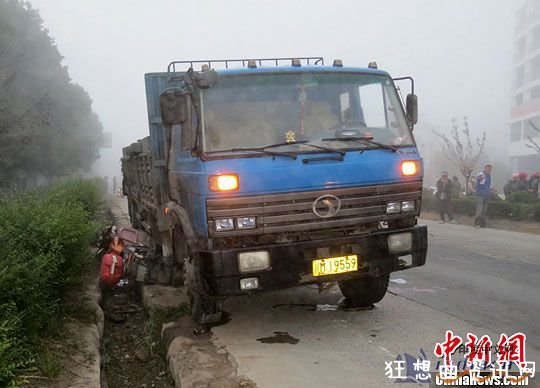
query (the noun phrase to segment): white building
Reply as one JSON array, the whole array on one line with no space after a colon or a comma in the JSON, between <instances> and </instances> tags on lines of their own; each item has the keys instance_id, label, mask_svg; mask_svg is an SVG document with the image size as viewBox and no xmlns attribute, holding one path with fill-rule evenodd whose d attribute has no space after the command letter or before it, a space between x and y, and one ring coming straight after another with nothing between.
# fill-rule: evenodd
<instances>
[{"instance_id":1,"label":"white building","mask_svg":"<svg viewBox=\"0 0 540 388\"><path fill-rule=\"evenodd\" d=\"M509 145L509 156L512 162L512 168L513 172L524 171L531 173L540 170L540 154L532 148L526 147L530 142L527 137L533 138L540 146L540 132L534 130L533 126L540 129L540 0L526 0L521 8L517 11L516 18L514 46L513 82L512 86L513 106L511 110L511 119Z\"/></svg>"}]
</instances>

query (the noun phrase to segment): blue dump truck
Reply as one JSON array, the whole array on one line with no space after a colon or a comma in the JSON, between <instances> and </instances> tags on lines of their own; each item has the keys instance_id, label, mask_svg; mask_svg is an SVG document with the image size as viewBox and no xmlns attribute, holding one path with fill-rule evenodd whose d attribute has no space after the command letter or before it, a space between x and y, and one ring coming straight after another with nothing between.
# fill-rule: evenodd
<instances>
[{"instance_id":1,"label":"blue dump truck","mask_svg":"<svg viewBox=\"0 0 540 388\"><path fill-rule=\"evenodd\" d=\"M390 273L424 265L427 251L427 227L417 225L422 195L423 164L411 131L417 120L417 99L412 78L393 79L373 62L367 68L347 67L338 59L329 67L320 57L189 61L171 62L166 72L145 74L145 78L150 136L123 149L123 190L127 197L132 224L150 234L159 252L159 263L138 273L139 280L184 285L191 300L193 317L200 323L212 323L221 320L223 301L228 297L309 284L337 283L348 303L359 306L369 306L381 300L387 291ZM411 90L403 102L396 81L410 82Z\"/></svg>"}]
</instances>

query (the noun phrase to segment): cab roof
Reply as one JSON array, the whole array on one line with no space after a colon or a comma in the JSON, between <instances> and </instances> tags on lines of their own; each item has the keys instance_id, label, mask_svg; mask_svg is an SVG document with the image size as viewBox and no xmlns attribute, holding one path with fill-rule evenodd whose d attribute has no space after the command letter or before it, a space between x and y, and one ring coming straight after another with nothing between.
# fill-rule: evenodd
<instances>
[{"instance_id":1,"label":"cab roof","mask_svg":"<svg viewBox=\"0 0 540 388\"><path fill-rule=\"evenodd\" d=\"M263 67L251 68L244 67L224 69L213 69L221 76L228 76L263 73L303 73L307 72L328 73L358 73L378 75L390 75L385 71L372 68L350 67L324 66L277 66L273 67L267 66L261 66Z\"/></svg>"},{"instance_id":2,"label":"cab roof","mask_svg":"<svg viewBox=\"0 0 540 388\"><path fill-rule=\"evenodd\" d=\"M275 58L229 59L211 60L192 60L174 61L169 64L167 68L167 76L168 80L179 80L190 68L197 72L212 69L220 76L231 76L253 74L282 73L331 73L335 74L344 73L357 73L379 75L384 75L389 76L387 72L378 69L375 62L371 62L367 68L361 67L343 67L343 62L339 59L335 59L332 66L325 65L324 57L303 57L291 58L277 57Z\"/></svg>"}]
</instances>

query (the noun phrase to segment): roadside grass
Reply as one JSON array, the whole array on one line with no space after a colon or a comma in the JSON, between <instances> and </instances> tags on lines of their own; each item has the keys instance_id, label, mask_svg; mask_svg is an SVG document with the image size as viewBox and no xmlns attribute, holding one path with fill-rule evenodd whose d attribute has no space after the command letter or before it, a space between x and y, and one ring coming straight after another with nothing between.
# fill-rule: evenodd
<instances>
[{"instance_id":1,"label":"roadside grass","mask_svg":"<svg viewBox=\"0 0 540 388\"><path fill-rule=\"evenodd\" d=\"M37 358L37 368L45 377L50 378L54 378L58 377L61 372L63 368L61 360L58 353L54 352L49 349L45 349Z\"/></svg>"},{"instance_id":2,"label":"roadside grass","mask_svg":"<svg viewBox=\"0 0 540 388\"><path fill-rule=\"evenodd\" d=\"M97 322L98 318L96 315L96 311L86 306L79 305L71 303L65 307L65 314L71 318L83 323L89 323L89 324Z\"/></svg>"},{"instance_id":3,"label":"roadside grass","mask_svg":"<svg viewBox=\"0 0 540 388\"><path fill-rule=\"evenodd\" d=\"M39 370L46 377L59 375L60 361L54 352L40 346L45 336L59 336L66 311L65 297L73 287L79 285L93 260L90 247L100 227L101 190L98 180L75 179L55 186L46 190L42 189L25 193L10 193L0 197L0 386L18 386L21 382L20 376L30 370Z\"/></svg>"},{"instance_id":4,"label":"roadside grass","mask_svg":"<svg viewBox=\"0 0 540 388\"><path fill-rule=\"evenodd\" d=\"M139 339L138 344L141 347L146 347L151 354L157 353L162 355L166 352L161 342L161 333L163 325L168 322L176 321L182 317L190 315L190 307L186 304L181 304L178 308L166 310L153 310L149 312L144 324L144 335Z\"/></svg>"},{"instance_id":5,"label":"roadside grass","mask_svg":"<svg viewBox=\"0 0 540 388\"><path fill-rule=\"evenodd\" d=\"M98 272L101 264L95 260L95 256L92 252L92 257L89 261L83 272L84 274L79 278L77 283L71 288L69 293L65 297L63 301L63 315L71 320L75 320L82 323L96 323L99 318L97 315L96 310L94 309L86 303L81 303L81 298L87 298L86 294L81 294L81 289L84 290L86 285L95 283Z\"/></svg>"}]
</instances>

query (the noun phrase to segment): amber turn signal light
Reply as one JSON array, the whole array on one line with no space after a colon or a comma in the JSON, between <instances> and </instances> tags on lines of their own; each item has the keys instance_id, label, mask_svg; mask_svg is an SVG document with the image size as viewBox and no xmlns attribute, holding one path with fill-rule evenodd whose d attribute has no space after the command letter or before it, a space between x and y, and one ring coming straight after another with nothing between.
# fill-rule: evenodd
<instances>
[{"instance_id":1,"label":"amber turn signal light","mask_svg":"<svg viewBox=\"0 0 540 388\"><path fill-rule=\"evenodd\" d=\"M210 191L216 192L229 191L233 191L238 190L239 186L238 176L234 174L227 174L223 175L213 175L209 176L209 187Z\"/></svg>"},{"instance_id":2,"label":"amber turn signal light","mask_svg":"<svg viewBox=\"0 0 540 388\"><path fill-rule=\"evenodd\" d=\"M419 169L418 166L418 162L416 161L403 161L401 164L401 172L403 176L412 176L417 174Z\"/></svg>"}]
</instances>

